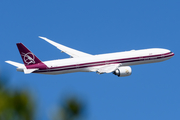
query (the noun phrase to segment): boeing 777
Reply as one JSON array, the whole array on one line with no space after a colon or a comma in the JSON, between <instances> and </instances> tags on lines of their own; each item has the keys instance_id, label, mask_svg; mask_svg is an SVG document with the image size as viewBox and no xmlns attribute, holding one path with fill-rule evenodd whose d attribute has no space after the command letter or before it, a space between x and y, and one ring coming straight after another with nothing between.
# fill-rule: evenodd
<instances>
[{"instance_id":1,"label":"boeing 777","mask_svg":"<svg viewBox=\"0 0 180 120\"><path fill-rule=\"evenodd\" d=\"M12 61L4 61L6 62L17 67L17 71L20 71L25 73L26 74L32 73L49 74L53 75L57 74L61 74L77 72L95 72L99 74L108 73L112 73L118 76L119 77L127 76L131 75L132 71L130 66L135 65L151 63L159 62L167 60L173 57L174 53L169 50L160 48L155 48L138 50L134 50L122 52L111 53L105 54L93 55L76 50L65 46L48 39L44 37L39 37L42 39L48 42L56 47L63 52L67 53L72 58L54 60L48 61L43 61L43 62L39 59L28 49L21 43L17 43L17 46L21 56L24 63L24 64L19 63Z\"/></svg>"}]
</instances>

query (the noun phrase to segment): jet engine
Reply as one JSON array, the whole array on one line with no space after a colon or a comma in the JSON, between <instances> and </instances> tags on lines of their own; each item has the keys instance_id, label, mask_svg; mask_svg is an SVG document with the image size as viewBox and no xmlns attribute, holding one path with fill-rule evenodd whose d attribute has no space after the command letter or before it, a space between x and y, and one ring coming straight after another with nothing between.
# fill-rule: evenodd
<instances>
[{"instance_id":1,"label":"jet engine","mask_svg":"<svg viewBox=\"0 0 180 120\"><path fill-rule=\"evenodd\" d=\"M131 75L132 71L131 67L127 66L123 66L121 67L120 67L113 72L113 74L117 75L119 77L123 77Z\"/></svg>"}]
</instances>

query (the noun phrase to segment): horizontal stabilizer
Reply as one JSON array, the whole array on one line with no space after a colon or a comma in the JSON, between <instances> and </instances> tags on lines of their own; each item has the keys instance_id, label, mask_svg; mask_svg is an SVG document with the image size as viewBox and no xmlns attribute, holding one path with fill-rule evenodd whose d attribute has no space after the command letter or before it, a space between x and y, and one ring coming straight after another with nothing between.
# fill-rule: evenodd
<instances>
[{"instance_id":1,"label":"horizontal stabilizer","mask_svg":"<svg viewBox=\"0 0 180 120\"><path fill-rule=\"evenodd\" d=\"M34 69L24 69L24 73L27 74L29 74L35 71L36 70L38 70L38 68Z\"/></svg>"},{"instance_id":2,"label":"horizontal stabilizer","mask_svg":"<svg viewBox=\"0 0 180 120\"><path fill-rule=\"evenodd\" d=\"M97 70L97 73L100 74L106 73L110 73L116 70L120 65L118 64L113 64L109 65L106 65Z\"/></svg>"},{"instance_id":3,"label":"horizontal stabilizer","mask_svg":"<svg viewBox=\"0 0 180 120\"><path fill-rule=\"evenodd\" d=\"M11 61L4 61L9 64L10 64L19 68L25 68L25 65L17 62Z\"/></svg>"}]
</instances>

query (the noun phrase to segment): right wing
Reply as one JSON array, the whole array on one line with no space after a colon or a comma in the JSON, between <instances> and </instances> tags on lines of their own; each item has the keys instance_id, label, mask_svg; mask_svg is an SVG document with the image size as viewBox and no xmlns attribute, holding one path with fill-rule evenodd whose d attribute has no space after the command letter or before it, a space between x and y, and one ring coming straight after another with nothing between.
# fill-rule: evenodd
<instances>
[{"instance_id":1,"label":"right wing","mask_svg":"<svg viewBox=\"0 0 180 120\"><path fill-rule=\"evenodd\" d=\"M64 52L72 57L75 57L73 58L78 57L86 57L93 56L93 55L79 51L65 46L55 42L44 37L39 36L39 38L40 38L48 42L53 45L59 49L63 52Z\"/></svg>"},{"instance_id":2,"label":"right wing","mask_svg":"<svg viewBox=\"0 0 180 120\"><path fill-rule=\"evenodd\" d=\"M111 65L106 65L102 67L95 71L99 74L108 73L110 73L116 70L121 64L109 64Z\"/></svg>"}]
</instances>

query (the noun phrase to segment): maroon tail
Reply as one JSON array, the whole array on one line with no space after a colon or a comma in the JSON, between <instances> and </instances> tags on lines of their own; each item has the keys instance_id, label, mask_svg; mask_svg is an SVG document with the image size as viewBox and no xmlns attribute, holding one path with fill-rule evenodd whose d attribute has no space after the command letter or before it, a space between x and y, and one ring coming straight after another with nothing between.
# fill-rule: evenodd
<instances>
[{"instance_id":1,"label":"maroon tail","mask_svg":"<svg viewBox=\"0 0 180 120\"><path fill-rule=\"evenodd\" d=\"M16 45L17 45L19 51L23 61L25 65L26 66L35 64L40 63L42 63L32 52L21 43L17 43Z\"/></svg>"}]
</instances>

